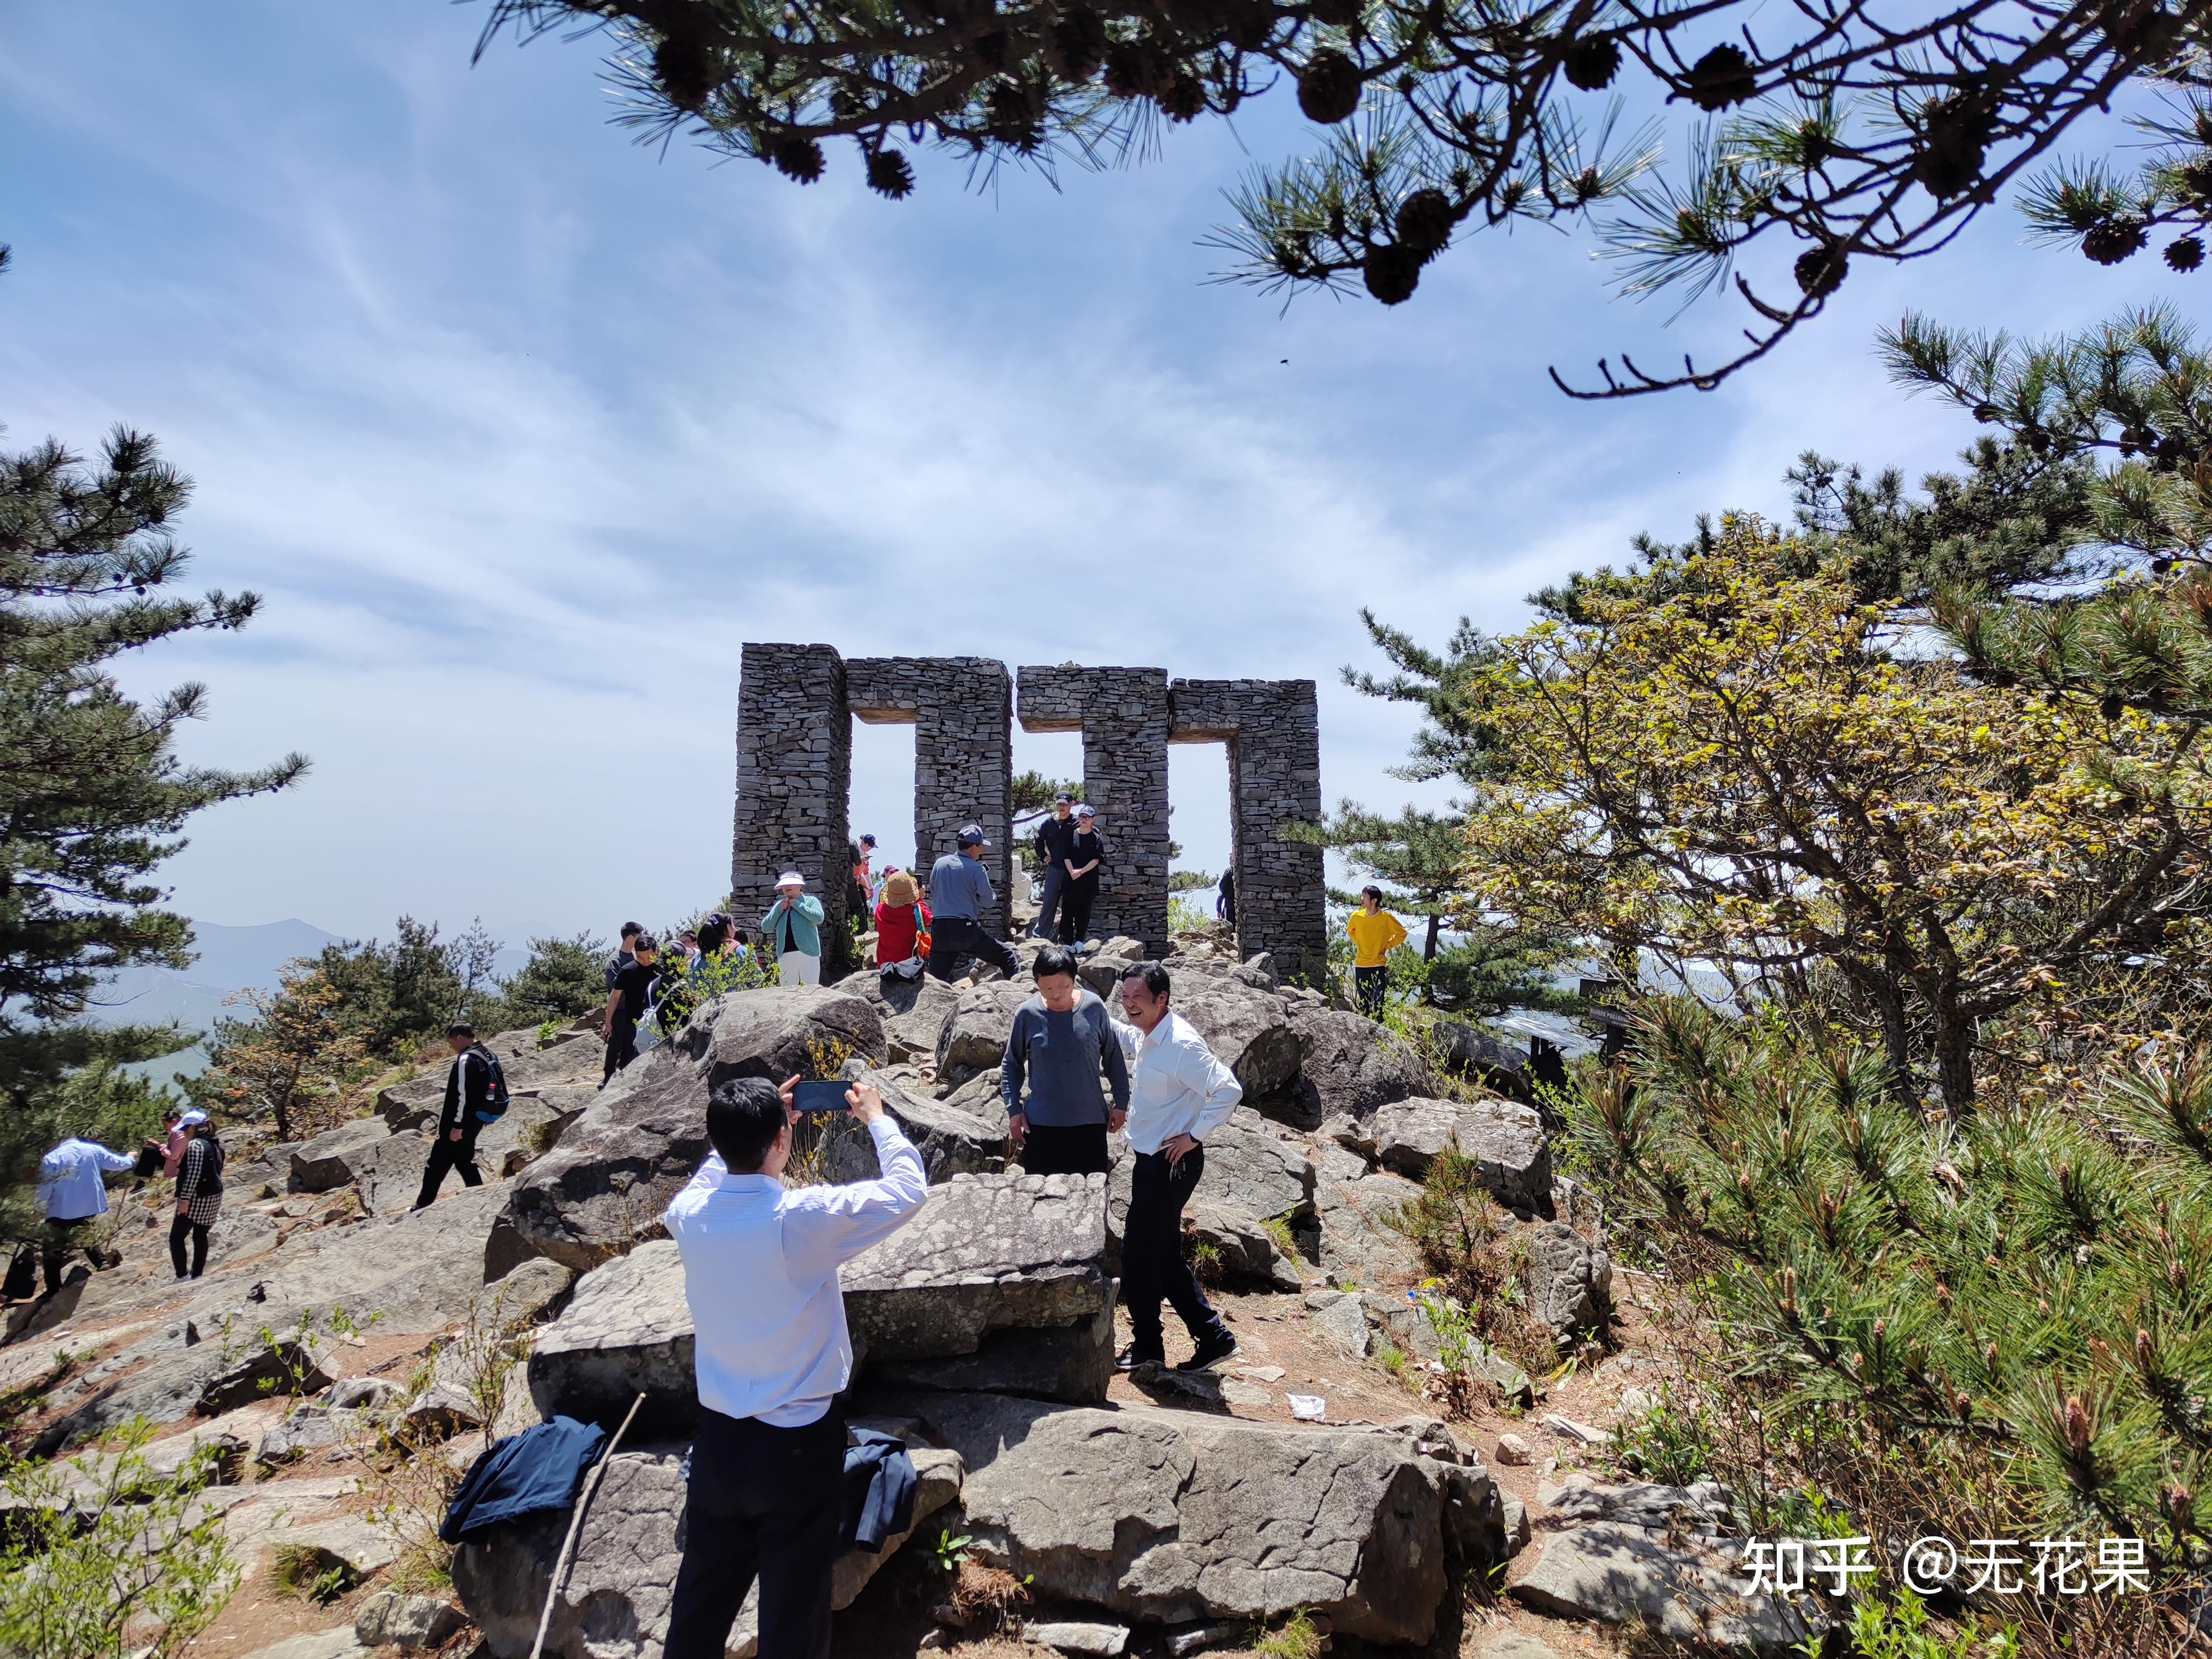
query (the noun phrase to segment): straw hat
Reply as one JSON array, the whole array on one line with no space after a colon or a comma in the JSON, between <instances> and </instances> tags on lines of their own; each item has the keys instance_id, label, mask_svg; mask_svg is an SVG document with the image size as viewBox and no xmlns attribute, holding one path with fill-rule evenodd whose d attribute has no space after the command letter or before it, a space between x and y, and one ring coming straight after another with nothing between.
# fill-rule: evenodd
<instances>
[{"instance_id":1,"label":"straw hat","mask_svg":"<svg viewBox=\"0 0 2212 1659\"><path fill-rule=\"evenodd\" d=\"M904 872L898 872L889 877L884 886L882 902L895 906L911 904L918 901L919 890L914 877Z\"/></svg>"}]
</instances>

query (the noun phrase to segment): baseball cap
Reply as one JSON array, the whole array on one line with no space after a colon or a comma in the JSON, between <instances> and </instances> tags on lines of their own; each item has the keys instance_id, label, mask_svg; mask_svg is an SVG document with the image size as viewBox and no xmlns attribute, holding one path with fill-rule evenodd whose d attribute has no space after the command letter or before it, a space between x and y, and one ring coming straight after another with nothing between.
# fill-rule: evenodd
<instances>
[{"instance_id":1,"label":"baseball cap","mask_svg":"<svg viewBox=\"0 0 2212 1659\"><path fill-rule=\"evenodd\" d=\"M192 1109L183 1113L177 1121L184 1127L195 1127L210 1121L205 1110Z\"/></svg>"},{"instance_id":2,"label":"baseball cap","mask_svg":"<svg viewBox=\"0 0 2212 1659\"><path fill-rule=\"evenodd\" d=\"M1077 806L1076 812L1077 816L1084 817L1095 817L1095 810L1092 805L1088 803L1085 803Z\"/></svg>"},{"instance_id":3,"label":"baseball cap","mask_svg":"<svg viewBox=\"0 0 2212 1659\"><path fill-rule=\"evenodd\" d=\"M876 837L871 834L864 834L858 838L861 845L872 848L878 844Z\"/></svg>"},{"instance_id":4,"label":"baseball cap","mask_svg":"<svg viewBox=\"0 0 2212 1659\"><path fill-rule=\"evenodd\" d=\"M957 840L961 846L974 845L988 848L990 844L979 823L969 823L962 826L957 832Z\"/></svg>"},{"instance_id":5,"label":"baseball cap","mask_svg":"<svg viewBox=\"0 0 2212 1659\"><path fill-rule=\"evenodd\" d=\"M1073 797L1070 793L1063 791L1056 793L1054 799L1055 804L1068 804L1073 802Z\"/></svg>"}]
</instances>

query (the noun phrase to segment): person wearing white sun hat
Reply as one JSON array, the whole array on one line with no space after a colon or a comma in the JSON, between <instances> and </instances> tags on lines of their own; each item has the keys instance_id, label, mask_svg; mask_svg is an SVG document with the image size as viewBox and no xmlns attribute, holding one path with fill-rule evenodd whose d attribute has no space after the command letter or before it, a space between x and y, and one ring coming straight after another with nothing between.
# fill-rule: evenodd
<instances>
[{"instance_id":1,"label":"person wearing white sun hat","mask_svg":"<svg viewBox=\"0 0 2212 1659\"><path fill-rule=\"evenodd\" d=\"M785 987L820 984L822 950L819 927L825 914L821 900L805 892L805 880L801 872L786 869L776 878L777 899L762 917L761 928L778 965L780 984Z\"/></svg>"}]
</instances>

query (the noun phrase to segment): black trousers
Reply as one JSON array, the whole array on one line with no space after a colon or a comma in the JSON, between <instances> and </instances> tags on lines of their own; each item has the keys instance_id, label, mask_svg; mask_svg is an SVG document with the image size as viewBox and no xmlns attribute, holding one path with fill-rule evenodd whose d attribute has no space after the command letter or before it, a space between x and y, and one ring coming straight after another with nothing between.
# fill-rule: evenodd
<instances>
[{"instance_id":1,"label":"black trousers","mask_svg":"<svg viewBox=\"0 0 2212 1659\"><path fill-rule=\"evenodd\" d=\"M441 1132L432 1146L415 1208L424 1208L434 1201L447 1173L458 1170L465 1186L475 1187L483 1184L483 1177L475 1162L476 1141L480 1127L472 1118L462 1127L462 1138L457 1142Z\"/></svg>"},{"instance_id":2,"label":"black trousers","mask_svg":"<svg viewBox=\"0 0 2212 1659\"><path fill-rule=\"evenodd\" d=\"M1182 1213L1204 1170L1204 1148L1196 1146L1172 1165L1164 1152L1135 1154L1131 1200L1125 1221L1122 1251L1123 1297L1130 1314L1134 1346L1141 1357L1163 1358L1164 1339L1160 1306L1164 1298L1172 1305L1195 1344L1228 1334L1196 1281L1182 1249Z\"/></svg>"},{"instance_id":3,"label":"black trousers","mask_svg":"<svg viewBox=\"0 0 2212 1659\"><path fill-rule=\"evenodd\" d=\"M169 1237L169 1250L176 1276L182 1278L187 1274L186 1240L190 1238L191 1251L189 1272L191 1277L198 1278L204 1273L208 1251L210 1224L194 1223L185 1214L178 1214L173 1220Z\"/></svg>"},{"instance_id":4,"label":"black trousers","mask_svg":"<svg viewBox=\"0 0 2212 1659\"><path fill-rule=\"evenodd\" d=\"M47 1219L40 1251L45 1289L50 1293L61 1288L63 1269L71 1257L81 1250L95 1272L100 1267L99 1255L91 1242L95 1217L67 1220Z\"/></svg>"},{"instance_id":5,"label":"black trousers","mask_svg":"<svg viewBox=\"0 0 2212 1659\"><path fill-rule=\"evenodd\" d=\"M1094 878L1086 878L1070 884L1062 896L1060 910L1060 943L1071 945L1079 943L1088 937L1091 918L1098 888Z\"/></svg>"},{"instance_id":6,"label":"black trousers","mask_svg":"<svg viewBox=\"0 0 2212 1659\"><path fill-rule=\"evenodd\" d=\"M602 1086L621 1068L637 1057L635 1022L623 1020L617 1023L606 1046Z\"/></svg>"},{"instance_id":7,"label":"black trousers","mask_svg":"<svg viewBox=\"0 0 2212 1659\"><path fill-rule=\"evenodd\" d=\"M1379 1018L1387 1002L1388 966L1354 967L1355 987L1361 1012L1371 1018Z\"/></svg>"},{"instance_id":8,"label":"black trousers","mask_svg":"<svg viewBox=\"0 0 2212 1659\"><path fill-rule=\"evenodd\" d=\"M946 981L960 975L968 957L973 957L998 968L1008 980L1017 976L1020 967L1019 958L1002 942L994 938L981 924L967 917L935 917L932 926L932 949L929 970L933 975Z\"/></svg>"},{"instance_id":9,"label":"black trousers","mask_svg":"<svg viewBox=\"0 0 2212 1659\"><path fill-rule=\"evenodd\" d=\"M843 1413L834 1407L820 1422L791 1430L702 1409L691 1451L684 1553L674 1589L663 1659L722 1659L729 1632L757 1575L761 1582L757 1659L826 1659L830 1650L832 1580L844 1502L843 1462L846 1437Z\"/></svg>"},{"instance_id":10,"label":"black trousers","mask_svg":"<svg viewBox=\"0 0 2212 1659\"><path fill-rule=\"evenodd\" d=\"M1103 1122L1093 1125L1062 1126L1030 1126L1019 1159L1024 1172L1032 1174L1108 1174L1110 1170L1106 1127Z\"/></svg>"},{"instance_id":11,"label":"black trousers","mask_svg":"<svg viewBox=\"0 0 2212 1659\"><path fill-rule=\"evenodd\" d=\"M1063 899L1066 885L1065 868L1056 860L1042 875L1038 915L1030 930L1030 937L1037 939L1051 939L1054 937L1055 917Z\"/></svg>"}]
</instances>

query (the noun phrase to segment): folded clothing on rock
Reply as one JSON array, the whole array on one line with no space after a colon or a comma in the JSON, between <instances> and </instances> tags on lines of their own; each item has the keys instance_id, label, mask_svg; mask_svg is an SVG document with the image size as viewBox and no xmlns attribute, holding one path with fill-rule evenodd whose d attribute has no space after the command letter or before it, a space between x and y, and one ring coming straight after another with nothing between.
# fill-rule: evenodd
<instances>
[{"instance_id":1,"label":"folded clothing on rock","mask_svg":"<svg viewBox=\"0 0 2212 1659\"><path fill-rule=\"evenodd\" d=\"M471 1466L448 1510L439 1533L442 1542L458 1544L493 1524L549 1510L566 1509L573 1504L581 1478L599 1456L607 1437L604 1428L563 1416L492 1444Z\"/></svg>"}]
</instances>

